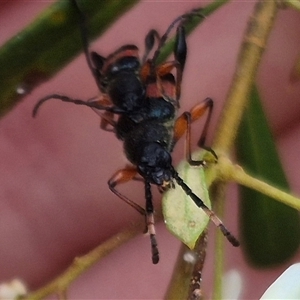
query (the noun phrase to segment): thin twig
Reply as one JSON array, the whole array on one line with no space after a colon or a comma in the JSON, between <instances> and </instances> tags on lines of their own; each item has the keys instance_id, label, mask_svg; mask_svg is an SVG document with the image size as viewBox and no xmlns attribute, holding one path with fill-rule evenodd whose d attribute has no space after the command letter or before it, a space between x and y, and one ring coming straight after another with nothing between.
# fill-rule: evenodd
<instances>
[{"instance_id":1,"label":"thin twig","mask_svg":"<svg viewBox=\"0 0 300 300\"><path fill-rule=\"evenodd\" d=\"M192 279L190 283L190 286L188 300L202 300L203 296L201 284L202 280L202 274L205 260L206 256L207 240L207 230L205 230L197 242L196 248L198 252L195 252L196 257L196 261L193 270L192 275Z\"/></svg>"},{"instance_id":2,"label":"thin twig","mask_svg":"<svg viewBox=\"0 0 300 300\"><path fill-rule=\"evenodd\" d=\"M250 94L262 55L267 43L268 38L274 22L277 11L276 1L269 1L259 0L256 5L253 14L250 18L248 25L240 51L233 80L218 124L213 142L212 148L217 152L221 151L227 153L231 150L236 137L238 128Z\"/></svg>"},{"instance_id":3,"label":"thin twig","mask_svg":"<svg viewBox=\"0 0 300 300\"><path fill-rule=\"evenodd\" d=\"M200 284L202 277L202 270L204 262L206 250L207 239L206 230L199 239L197 243L199 252L195 252L190 250L187 246L183 245L180 250L178 256L177 262L174 268L172 278L166 294L164 298L170 300L177 299L186 299L187 294L191 295L189 299L201 299L193 297L194 295L197 297L201 294Z\"/></svg>"},{"instance_id":4,"label":"thin twig","mask_svg":"<svg viewBox=\"0 0 300 300\"><path fill-rule=\"evenodd\" d=\"M42 299L56 292L60 292L62 291L66 292L71 283L75 280L88 269L101 259L109 254L114 250L134 237L141 233L145 225L143 221L135 223L130 226L129 227L113 236L103 243L85 255L80 257L75 258L73 262L65 271L52 281L38 290L32 293L28 294L24 300L37 300Z\"/></svg>"},{"instance_id":5,"label":"thin twig","mask_svg":"<svg viewBox=\"0 0 300 300\"><path fill-rule=\"evenodd\" d=\"M219 159L217 168L218 168L219 179L223 181L233 181L239 184L255 190L268 196L300 211L300 199L271 185L248 174L238 165L234 164L225 156L221 156Z\"/></svg>"},{"instance_id":6,"label":"thin twig","mask_svg":"<svg viewBox=\"0 0 300 300\"><path fill-rule=\"evenodd\" d=\"M224 237L220 231L218 230L216 233L215 243L214 264L213 272L214 276L213 285L213 295L212 299L222 299L223 284L222 284L224 265L225 256L224 249ZM211 191L211 197L215 200L215 204L214 208L216 213L221 217L222 217L224 210L225 202L223 201L225 197L226 191L226 184L223 182L218 182L212 186Z\"/></svg>"}]
</instances>

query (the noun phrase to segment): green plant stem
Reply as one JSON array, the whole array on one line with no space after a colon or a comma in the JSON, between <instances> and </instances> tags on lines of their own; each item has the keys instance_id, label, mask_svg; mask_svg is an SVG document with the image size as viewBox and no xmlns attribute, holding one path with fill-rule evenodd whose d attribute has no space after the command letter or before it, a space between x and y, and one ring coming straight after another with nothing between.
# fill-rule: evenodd
<instances>
[{"instance_id":1,"label":"green plant stem","mask_svg":"<svg viewBox=\"0 0 300 300\"><path fill-rule=\"evenodd\" d=\"M214 259L214 276L213 295L212 299L222 299L222 292L223 288L222 281L223 277L224 261L224 255L225 257L224 248L224 236L218 229L216 232L215 246ZM215 202L215 206L214 208L217 215L221 217L223 215L225 202L223 200L225 196L226 187L224 182L212 185L211 191L211 195Z\"/></svg>"},{"instance_id":2,"label":"green plant stem","mask_svg":"<svg viewBox=\"0 0 300 300\"><path fill-rule=\"evenodd\" d=\"M223 181L233 181L239 184L255 190L283 203L300 211L300 199L273 186L263 181L253 177L245 172L240 166L234 164L225 156L220 156L219 159L217 169L218 167L218 174L219 178Z\"/></svg>"},{"instance_id":3,"label":"green plant stem","mask_svg":"<svg viewBox=\"0 0 300 300\"><path fill-rule=\"evenodd\" d=\"M240 51L233 80L218 124L213 142L212 147L216 152L223 152L227 153L232 149L233 145L241 119L248 101L250 91L254 83L255 76L272 27L277 13L277 6L276 1L269 1L259 0L255 6L254 12L248 23L248 25Z\"/></svg>"},{"instance_id":4,"label":"green plant stem","mask_svg":"<svg viewBox=\"0 0 300 300\"><path fill-rule=\"evenodd\" d=\"M47 284L38 290L27 295L27 296L24 300L39 300L44 298L54 293L58 293L63 300L67 290L70 284L74 281L83 273L91 267L97 262L109 254L115 249L128 241L139 234L141 234L141 229L144 225L144 219L143 221L135 223L130 226L129 227L113 236L103 243L85 255L80 257L75 258L73 262L65 271L52 281Z\"/></svg>"},{"instance_id":5,"label":"green plant stem","mask_svg":"<svg viewBox=\"0 0 300 300\"><path fill-rule=\"evenodd\" d=\"M279 3L281 4L285 7L289 7L294 9L300 11L300 1L298 0L283 0Z\"/></svg>"}]
</instances>

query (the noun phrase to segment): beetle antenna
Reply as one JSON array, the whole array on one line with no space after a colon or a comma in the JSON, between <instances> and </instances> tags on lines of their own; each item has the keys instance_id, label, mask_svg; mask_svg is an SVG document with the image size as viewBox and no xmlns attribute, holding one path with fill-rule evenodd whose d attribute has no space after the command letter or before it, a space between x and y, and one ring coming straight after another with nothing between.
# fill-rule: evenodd
<instances>
[{"instance_id":1,"label":"beetle antenna","mask_svg":"<svg viewBox=\"0 0 300 300\"><path fill-rule=\"evenodd\" d=\"M73 103L77 105L83 105L100 110L103 110L111 112L118 114L122 114L124 112L123 110L113 106L114 107L109 107L100 105L96 102L94 102L84 101L79 99L75 99L62 95L57 94L54 94L46 96L38 101L34 107L32 114L33 117L36 117L38 111L41 105L45 102L51 99L57 99L62 101L65 102Z\"/></svg>"},{"instance_id":2,"label":"beetle antenna","mask_svg":"<svg viewBox=\"0 0 300 300\"><path fill-rule=\"evenodd\" d=\"M235 238L225 226L223 223L213 211L207 207L203 201L195 194L193 192L183 180L175 170L173 170L173 176L176 181L181 187L188 196L193 200L195 204L205 212L213 223L220 229L223 234L227 239L234 247L238 247L240 245L239 241Z\"/></svg>"}]
</instances>

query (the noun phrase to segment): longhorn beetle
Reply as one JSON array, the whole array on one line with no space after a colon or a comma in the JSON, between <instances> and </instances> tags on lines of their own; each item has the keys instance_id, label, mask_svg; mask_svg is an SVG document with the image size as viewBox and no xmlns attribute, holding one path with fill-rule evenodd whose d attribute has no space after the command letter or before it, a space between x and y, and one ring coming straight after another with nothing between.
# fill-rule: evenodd
<instances>
[{"instance_id":1,"label":"longhorn beetle","mask_svg":"<svg viewBox=\"0 0 300 300\"><path fill-rule=\"evenodd\" d=\"M171 152L179 138L186 134L186 154L188 162L194 166L201 166L206 162L192 160L191 155L190 139L191 123L197 120L208 110L208 114L198 145L210 151L217 158L213 150L205 146L205 140L214 102L209 97L193 107L190 112L185 112L177 118L178 113L181 82L186 59L187 50L184 25L185 20L194 16L201 16L198 9L182 15L174 20L168 28L164 35L160 37L156 30L150 30L145 39L145 55L139 60L138 49L135 45L124 45L105 58L95 52L89 52L87 33L85 19L75 0L70 0L80 19L80 25L84 51L88 65L101 92L100 96L86 101L56 94L49 95L39 100L32 111L35 117L39 108L48 99L56 99L90 107L101 116L101 129L114 131L117 137L122 140L125 154L132 165L118 171L109 179L108 184L111 191L124 201L146 217L147 230L150 235L153 264L158 263L159 257L154 224L154 210L152 200L151 185L157 185L162 191L174 187L175 181L183 190L209 217L233 245L238 247L239 243L235 238L226 228L221 221L188 186L179 175L172 164ZM144 182L146 204L144 208L125 196L116 189L117 185L127 182L131 180L140 180ZM174 61L166 62L158 65L156 60L170 33L177 23L176 38L174 49ZM150 60L149 56L157 39L158 46ZM176 68L176 76L171 72Z\"/></svg>"}]
</instances>

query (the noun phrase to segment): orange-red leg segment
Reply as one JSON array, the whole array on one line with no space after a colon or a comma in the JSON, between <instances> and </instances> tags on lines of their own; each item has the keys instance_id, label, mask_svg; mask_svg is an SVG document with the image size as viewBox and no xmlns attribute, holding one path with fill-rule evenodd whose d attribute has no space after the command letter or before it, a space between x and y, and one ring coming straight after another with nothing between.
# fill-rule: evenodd
<instances>
[{"instance_id":1,"label":"orange-red leg segment","mask_svg":"<svg viewBox=\"0 0 300 300\"><path fill-rule=\"evenodd\" d=\"M152 252L152 261L155 265L159 260L159 255L156 238L154 220L153 208L152 199L151 186L149 182L145 182L145 191L146 205L146 209L142 208L142 207L119 192L115 187L119 184L125 183L131 180L141 180L138 176L137 169L133 167L127 167L123 169L116 172L108 182L109 187L111 191L115 194L122 200L138 211L140 213L146 217L146 221L147 231L150 235L151 248Z\"/></svg>"},{"instance_id":2,"label":"orange-red leg segment","mask_svg":"<svg viewBox=\"0 0 300 300\"><path fill-rule=\"evenodd\" d=\"M192 108L190 112L185 112L176 120L174 132L173 145L175 145L178 140L186 133L186 153L187 159L191 165L199 165L203 163L202 161L196 161L192 160L191 155L191 123L197 120L204 115L204 114L208 109L208 114L200 138L198 142L198 146L210 151L215 155L213 151L209 147L205 146L205 142L207 134L209 123L210 123L213 106L213 100L207 97L206 99Z\"/></svg>"},{"instance_id":3,"label":"orange-red leg segment","mask_svg":"<svg viewBox=\"0 0 300 300\"><path fill-rule=\"evenodd\" d=\"M126 183L132 180L137 179L137 171L135 167L127 167L124 169L119 170L109 179L108 183L110 190L115 194L122 200L128 204L136 210L142 215L146 215L145 209L133 201L128 198L117 190L115 187L120 184Z\"/></svg>"}]
</instances>

